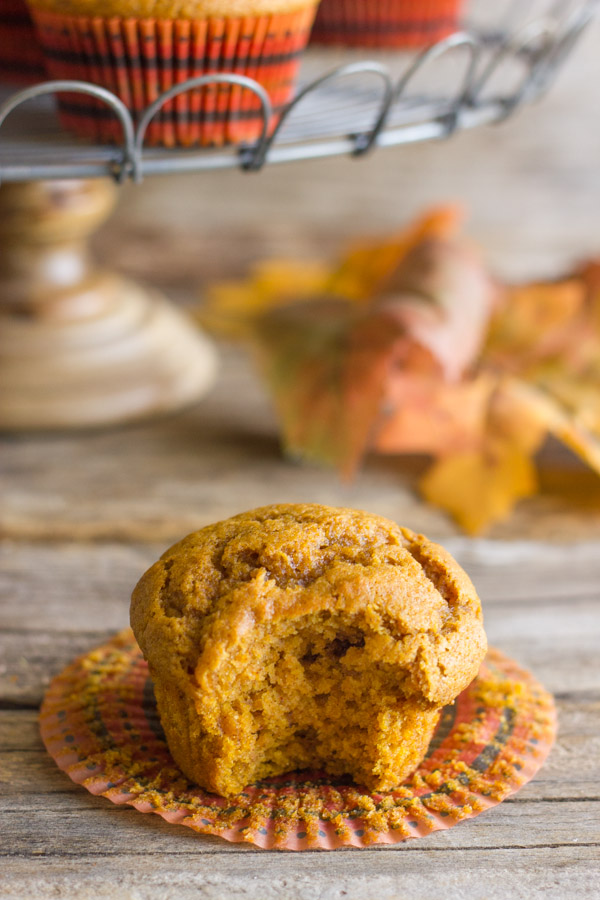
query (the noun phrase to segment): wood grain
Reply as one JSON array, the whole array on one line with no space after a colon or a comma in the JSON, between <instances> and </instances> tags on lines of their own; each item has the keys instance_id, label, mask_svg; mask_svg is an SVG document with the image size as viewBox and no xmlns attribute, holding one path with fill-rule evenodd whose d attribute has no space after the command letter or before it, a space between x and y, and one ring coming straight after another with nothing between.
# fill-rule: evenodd
<instances>
[{"instance_id":1,"label":"wood grain","mask_svg":"<svg viewBox=\"0 0 600 900\"><path fill-rule=\"evenodd\" d=\"M363 900L374 897L384 900L439 900L443 896L481 900L504 900L508 897L596 900L599 873L597 847L544 845L523 850L517 843L509 848L433 849L406 846L393 852L344 850L336 854L307 853L298 858L266 851L237 853L221 857L217 852L196 857L166 852L163 842L158 853L103 855L101 848L96 855L47 860L40 846L33 871L31 859L3 860L3 897L47 897L49 884L59 898L123 900L225 900L230 897L267 900Z\"/></svg>"}]
</instances>

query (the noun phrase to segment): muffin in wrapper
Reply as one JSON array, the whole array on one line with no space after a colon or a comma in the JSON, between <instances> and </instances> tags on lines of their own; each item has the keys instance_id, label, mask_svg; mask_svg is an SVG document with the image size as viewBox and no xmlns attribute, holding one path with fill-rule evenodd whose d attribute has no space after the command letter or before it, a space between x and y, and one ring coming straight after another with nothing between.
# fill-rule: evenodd
<instances>
[{"instance_id":1,"label":"muffin in wrapper","mask_svg":"<svg viewBox=\"0 0 600 900\"><path fill-rule=\"evenodd\" d=\"M376 49L395 49L424 47L443 39L458 29L462 0L322 0L318 10L311 38L312 43L342 45L353 47L368 47Z\"/></svg>"},{"instance_id":2,"label":"muffin in wrapper","mask_svg":"<svg viewBox=\"0 0 600 900\"><path fill-rule=\"evenodd\" d=\"M307 42L314 17L314 0L299 8L262 15L217 15L189 18L80 15L31 6L50 77L58 79L81 79L109 89L126 104L136 122L145 108L164 91L191 78L212 73L234 73L254 79L266 89L274 109L272 125L292 94L301 54ZM242 86L213 85L185 92L164 105L151 122L146 135L146 144L168 146L211 146L256 141L264 124L259 98ZM102 102L83 94L59 96L60 117L65 127L103 144L122 141L121 126L111 110Z\"/></svg>"},{"instance_id":3,"label":"muffin in wrapper","mask_svg":"<svg viewBox=\"0 0 600 900\"><path fill-rule=\"evenodd\" d=\"M49 753L74 782L116 804L127 804L140 812L160 815L166 822L236 842L252 843L266 849L333 849L346 846L368 848L378 844L395 844L453 827L502 802L532 778L544 763L556 734L556 713L551 695L527 672L499 651L490 649L477 677L442 714L439 725L420 767L395 791L369 793L344 779L328 776L321 772L298 772L263 781L228 800L202 790L185 778L173 762L158 721L156 702L147 665L129 629L79 658L53 679L44 699L40 715L41 734Z\"/></svg>"},{"instance_id":4,"label":"muffin in wrapper","mask_svg":"<svg viewBox=\"0 0 600 900\"><path fill-rule=\"evenodd\" d=\"M23 85L32 84L43 81L45 77L44 59L25 0L2 0L0 15L0 83Z\"/></svg>"},{"instance_id":5,"label":"muffin in wrapper","mask_svg":"<svg viewBox=\"0 0 600 900\"><path fill-rule=\"evenodd\" d=\"M479 599L467 575L444 549L385 519L354 510L311 505L282 504L245 513L196 532L170 549L141 579L132 595L131 623L153 678L158 708L169 748L179 767L192 782L223 796L235 796L250 783L300 769L322 769L336 778L347 775L370 790L391 790L416 768L425 755L443 706L451 702L475 677L487 649Z\"/></svg>"}]
</instances>

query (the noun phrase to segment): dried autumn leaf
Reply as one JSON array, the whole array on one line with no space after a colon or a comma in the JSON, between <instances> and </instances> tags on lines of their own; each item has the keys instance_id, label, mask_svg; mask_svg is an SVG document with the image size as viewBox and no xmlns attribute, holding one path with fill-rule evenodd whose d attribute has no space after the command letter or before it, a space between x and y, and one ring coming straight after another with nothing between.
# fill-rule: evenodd
<instances>
[{"instance_id":1,"label":"dried autumn leaf","mask_svg":"<svg viewBox=\"0 0 600 900\"><path fill-rule=\"evenodd\" d=\"M487 442L484 450L461 453L437 460L422 479L420 485L424 497L433 504L447 510L467 533L474 535L481 533L491 524L503 519L510 514L515 503L536 493L538 486L535 468L529 456L519 445L508 439L496 438Z\"/></svg>"},{"instance_id":2,"label":"dried autumn leaf","mask_svg":"<svg viewBox=\"0 0 600 900\"><path fill-rule=\"evenodd\" d=\"M341 386L344 411L341 430L345 447L341 468L342 476L352 478L371 445L383 412L385 390L394 362L402 351L401 338L396 332L394 322L389 320L386 314L371 314L356 322L348 335L347 352L343 369Z\"/></svg>"},{"instance_id":3,"label":"dried autumn leaf","mask_svg":"<svg viewBox=\"0 0 600 900\"><path fill-rule=\"evenodd\" d=\"M532 402L532 393L520 380L506 376L498 378L495 389L490 398L486 428L486 434L493 440L497 438L510 442L521 449L523 453L532 456L539 450L546 436L548 429L547 421Z\"/></svg>"},{"instance_id":4,"label":"dried autumn leaf","mask_svg":"<svg viewBox=\"0 0 600 900\"><path fill-rule=\"evenodd\" d=\"M485 414L486 418L479 446L463 453L455 453L450 446L445 454L443 448L439 451L440 458L425 475L421 483L422 492L429 501L451 513L459 524L469 533L476 534L508 515L515 503L535 493L538 487L532 458L541 445L548 430L548 421L532 404L531 394L515 379L507 378L494 379L490 377Z\"/></svg>"},{"instance_id":5,"label":"dried autumn leaf","mask_svg":"<svg viewBox=\"0 0 600 900\"><path fill-rule=\"evenodd\" d=\"M539 427L551 433L568 446L600 475L600 438L590 431L578 415L562 406L559 400L536 387L522 382L513 382L511 388L515 397L518 397L523 409L528 408L528 423L538 422Z\"/></svg>"},{"instance_id":6,"label":"dried autumn leaf","mask_svg":"<svg viewBox=\"0 0 600 900\"><path fill-rule=\"evenodd\" d=\"M600 440L586 428L567 416L561 415L556 411L549 421L549 430L571 449L595 471L600 475Z\"/></svg>"},{"instance_id":7,"label":"dried autumn leaf","mask_svg":"<svg viewBox=\"0 0 600 900\"><path fill-rule=\"evenodd\" d=\"M268 260L257 263L252 269L249 277L241 281L226 281L210 286L205 293L205 303L197 315L201 324L210 331L230 337L246 336L249 323L255 318L270 309L327 296L348 301L364 301L372 298L395 272L407 253L428 237L448 237L456 231L461 216L454 207L442 207L427 214L388 241L373 241L354 248L333 266L318 261Z\"/></svg>"},{"instance_id":8,"label":"dried autumn leaf","mask_svg":"<svg viewBox=\"0 0 600 900\"><path fill-rule=\"evenodd\" d=\"M396 348L397 335L394 324L383 315L360 315L342 303L331 302L284 308L270 313L256 324L256 341L263 370L273 395L281 424L284 447L288 454L312 461L334 465L347 477L352 476L364 453L381 411L383 393Z\"/></svg>"},{"instance_id":9,"label":"dried autumn leaf","mask_svg":"<svg viewBox=\"0 0 600 900\"><path fill-rule=\"evenodd\" d=\"M272 310L254 322L253 338L260 366L272 395L279 418L283 445L288 455L337 464L339 452L327 432L323 433L324 424L336 419L338 412L338 404L331 387L337 380L343 352L343 335L347 326L348 312L345 304L333 302L325 304L313 303L304 311L299 305Z\"/></svg>"},{"instance_id":10,"label":"dried autumn leaf","mask_svg":"<svg viewBox=\"0 0 600 900\"><path fill-rule=\"evenodd\" d=\"M391 279L389 287L390 292L379 305L392 315L411 338L429 350L442 367L444 379L456 382L478 358L497 296L497 289L478 254L461 241L430 239L421 242L407 255Z\"/></svg>"},{"instance_id":11,"label":"dried autumn leaf","mask_svg":"<svg viewBox=\"0 0 600 900\"><path fill-rule=\"evenodd\" d=\"M600 329L600 259L592 259L582 264L574 275L584 284L587 295L587 299L586 304L596 330Z\"/></svg>"},{"instance_id":12,"label":"dried autumn leaf","mask_svg":"<svg viewBox=\"0 0 600 900\"><path fill-rule=\"evenodd\" d=\"M434 209L386 241L377 240L366 242L356 245L350 250L331 274L327 289L329 293L348 299L359 300L369 300L386 291L392 278L407 255L422 242L429 239L450 239L458 230L462 217L461 212L455 207L448 206Z\"/></svg>"},{"instance_id":13,"label":"dried autumn leaf","mask_svg":"<svg viewBox=\"0 0 600 900\"><path fill-rule=\"evenodd\" d=\"M423 221L404 242L401 265L395 244L394 270L387 273L388 284L406 291L369 304L326 304L322 302L275 308L258 320L254 334L282 424L284 446L292 455L336 465L346 477L352 475L369 447L437 452L450 446L464 449L480 442L490 385L483 375L475 385L456 381L464 368L471 363L478 352L495 297L495 288L477 255L451 239L423 239L406 252L415 235L448 232L449 216L439 217ZM397 422L385 421L388 408L397 410ZM380 277L384 267L376 265Z\"/></svg>"},{"instance_id":14,"label":"dried autumn leaf","mask_svg":"<svg viewBox=\"0 0 600 900\"><path fill-rule=\"evenodd\" d=\"M243 281L226 281L210 286L206 293L205 303L198 314L201 324L211 332L229 337L240 337L247 334L249 323L269 309L294 302L311 301L325 293L330 276L330 269L325 263L314 261L280 260L265 260L255 265L249 277Z\"/></svg>"},{"instance_id":15,"label":"dried autumn leaf","mask_svg":"<svg viewBox=\"0 0 600 900\"><path fill-rule=\"evenodd\" d=\"M436 456L476 449L481 446L487 419L490 396L496 381L487 374L456 384L448 384L441 379L439 371L434 370L420 375L414 370L401 370L391 375L386 387L384 408L389 411L377 434L375 446L380 453L426 453Z\"/></svg>"},{"instance_id":16,"label":"dried autumn leaf","mask_svg":"<svg viewBox=\"0 0 600 900\"><path fill-rule=\"evenodd\" d=\"M590 432L600 435L600 353L594 363L590 362L584 372L580 374L565 365L564 360L555 359L529 373L526 381L532 388L536 388L561 408L568 417Z\"/></svg>"},{"instance_id":17,"label":"dried autumn leaf","mask_svg":"<svg viewBox=\"0 0 600 900\"><path fill-rule=\"evenodd\" d=\"M486 355L490 361L508 371L523 371L540 361L562 352L580 334L581 318L585 306L586 290L581 280L570 279L552 283L534 283L507 289L497 313L492 319L486 345Z\"/></svg>"},{"instance_id":18,"label":"dried autumn leaf","mask_svg":"<svg viewBox=\"0 0 600 900\"><path fill-rule=\"evenodd\" d=\"M518 375L522 381L559 408L580 427L600 434L600 265L591 262L583 268L579 280L572 279L556 283L530 285L509 293L509 302L501 320L496 319L488 342L489 362Z\"/></svg>"},{"instance_id":19,"label":"dried autumn leaf","mask_svg":"<svg viewBox=\"0 0 600 900\"><path fill-rule=\"evenodd\" d=\"M272 261L256 268L247 283L216 286L204 319L223 332L251 333L281 419L284 446L291 455L336 466L348 478L370 448L386 453L425 452L437 458L421 484L425 498L449 511L466 530L475 533L508 514L515 503L537 490L532 458L549 431L600 471L600 262L587 263L573 276L551 284L537 283L499 291L476 252L456 237L458 216L455 210L440 208L387 241L367 242L348 253L337 266Z\"/></svg>"}]
</instances>

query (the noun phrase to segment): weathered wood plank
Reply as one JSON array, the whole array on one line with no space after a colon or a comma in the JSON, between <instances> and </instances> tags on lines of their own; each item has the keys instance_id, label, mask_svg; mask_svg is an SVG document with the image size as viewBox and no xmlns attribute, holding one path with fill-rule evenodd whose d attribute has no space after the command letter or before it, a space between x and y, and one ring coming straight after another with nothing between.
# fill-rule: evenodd
<instances>
[{"instance_id":1,"label":"weathered wood plank","mask_svg":"<svg viewBox=\"0 0 600 900\"><path fill-rule=\"evenodd\" d=\"M118 630L127 623L127 608L132 588L142 573L157 557L165 546L130 546L126 544L96 545L56 544L25 545L7 542L0 544L0 627L7 629L30 629L50 634Z\"/></svg>"},{"instance_id":2,"label":"weathered wood plank","mask_svg":"<svg viewBox=\"0 0 600 900\"><path fill-rule=\"evenodd\" d=\"M122 628L124 607L138 578L166 547L167 543L133 544L118 542L103 544L75 544L67 543L37 544L2 541L0 545L0 627L54 631L88 631ZM470 574L486 607L498 603L504 608L535 604L539 609L594 598L600 602L600 544L589 542L568 547L544 543L481 540L473 542L460 538L449 538L443 542Z\"/></svg>"},{"instance_id":3,"label":"weathered wood plank","mask_svg":"<svg viewBox=\"0 0 600 900\"><path fill-rule=\"evenodd\" d=\"M158 853L197 856L208 854L230 855L249 851L247 845L232 844L217 838L206 839L183 826L167 825L159 816L141 813L80 792L79 798L69 797L58 803L59 794L50 805L44 797L34 807L34 816L30 805L24 809L3 803L2 812L4 849L0 851L0 859L30 857L35 849L41 848L47 858L67 858L91 856L99 852L106 857L127 854L142 858L147 854ZM408 841L402 848L437 850L494 849L573 846L578 843L597 846L600 854L600 801L547 803L533 801L526 803L506 803L446 831L435 832L423 839L424 849ZM395 846L381 845L380 853L394 852Z\"/></svg>"},{"instance_id":4,"label":"weathered wood plank","mask_svg":"<svg viewBox=\"0 0 600 900\"><path fill-rule=\"evenodd\" d=\"M504 900L511 898L558 900L596 900L600 870L597 846L531 847L525 853L518 844L509 849L475 847L471 850L430 849L425 845L429 838L384 852L373 850L305 853L296 855L262 852L234 853L222 855L167 853L165 849L141 857L123 852L113 856L103 854L101 839L96 855L59 859L45 858L42 846L37 857L2 861L4 882L0 897L47 898L50 884L56 896L70 900L150 900L159 896L163 900L223 900L227 897L267 900L359 900L375 897L385 900L439 900L443 896L462 900Z\"/></svg>"}]
</instances>

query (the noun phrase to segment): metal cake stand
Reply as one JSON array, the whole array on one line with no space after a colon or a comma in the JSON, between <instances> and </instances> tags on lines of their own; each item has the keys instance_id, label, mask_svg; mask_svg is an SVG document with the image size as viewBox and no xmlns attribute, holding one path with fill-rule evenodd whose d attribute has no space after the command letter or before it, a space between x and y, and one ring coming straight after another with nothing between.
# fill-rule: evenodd
<instances>
[{"instance_id":1,"label":"metal cake stand","mask_svg":"<svg viewBox=\"0 0 600 900\"><path fill-rule=\"evenodd\" d=\"M237 74L209 74L182 83L162 94L135 122L125 105L111 92L86 82L48 82L2 96L0 108L0 350L0 427L11 429L96 426L142 418L185 405L201 397L213 379L216 358L210 344L164 299L91 264L83 241L107 217L114 203L115 184L129 179L139 183L147 176L238 167L255 171L272 164L344 155L362 156L376 149L447 138L458 132L503 121L547 91L600 5L600 0L524 2L512 0L501 15L476 2L471 26L417 54L381 52L368 62L349 51L307 51L297 92L271 131L272 111L268 95L258 82ZM145 147L146 129L163 105L178 94L209 84L236 84L258 96L262 113L262 135L254 144L216 149L161 149ZM54 112L55 94L65 91L90 94L109 105L122 124L123 140L121 146L94 146L63 133Z\"/></svg>"}]
</instances>

